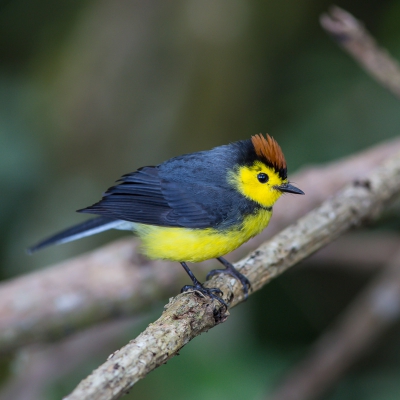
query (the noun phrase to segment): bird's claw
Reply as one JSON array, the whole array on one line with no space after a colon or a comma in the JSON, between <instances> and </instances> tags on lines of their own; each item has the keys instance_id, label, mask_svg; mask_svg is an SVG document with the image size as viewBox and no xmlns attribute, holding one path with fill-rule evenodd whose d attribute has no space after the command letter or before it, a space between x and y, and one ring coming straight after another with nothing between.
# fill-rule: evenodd
<instances>
[{"instance_id":1,"label":"bird's claw","mask_svg":"<svg viewBox=\"0 0 400 400\"><path fill-rule=\"evenodd\" d=\"M246 277L235 269L225 268L227 269L216 269L212 270L208 273L206 278L207 280L214 276L214 275L221 274L226 274L230 275L234 277L241 282L243 288L244 296L245 300L247 300L249 291L251 288L251 284L247 277Z\"/></svg>"},{"instance_id":2,"label":"bird's claw","mask_svg":"<svg viewBox=\"0 0 400 400\"><path fill-rule=\"evenodd\" d=\"M189 291L193 291L197 294L201 294L205 297L209 297L214 300L214 299L220 302L227 311L228 307L228 306L224 300L219 296L223 296L223 293L220 289L216 288L207 288L201 285L202 284L199 284L195 285L186 285L181 289L181 293Z\"/></svg>"}]
</instances>

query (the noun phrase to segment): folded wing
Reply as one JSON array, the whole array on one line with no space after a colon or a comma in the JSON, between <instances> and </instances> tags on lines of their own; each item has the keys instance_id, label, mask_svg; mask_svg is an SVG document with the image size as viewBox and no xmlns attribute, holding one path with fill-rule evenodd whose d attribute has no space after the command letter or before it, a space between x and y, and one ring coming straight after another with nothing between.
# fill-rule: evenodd
<instances>
[{"instance_id":1,"label":"folded wing","mask_svg":"<svg viewBox=\"0 0 400 400\"><path fill-rule=\"evenodd\" d=\"M203 185L178 182L162 178L158 167L144 167L135 172L122 176L119 184L108 189L101 201L78 212L95 214L116 219L140 223L163 226L195 228L202 228L215 226L224 219L224 213L215 208L206 206L218 193L218 188L208 187Z\"/></svg>"}]
</instances>

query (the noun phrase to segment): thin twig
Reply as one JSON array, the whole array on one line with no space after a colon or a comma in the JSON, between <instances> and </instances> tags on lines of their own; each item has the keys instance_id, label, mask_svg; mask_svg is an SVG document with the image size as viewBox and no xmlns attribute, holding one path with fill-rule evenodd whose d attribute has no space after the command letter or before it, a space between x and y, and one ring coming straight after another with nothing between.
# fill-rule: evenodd
<instances>
[{"instance_id":1,"label":"thin twig","mask_svg":"<svg viewBox=\"0 0 400 400\"><path fill-rule=\"evenodd\" d=\"M362 23L349 13L338 7L332 7L329 14L323 14L320 19L321 26L336 40L338 44L352 56L361 66L365 70L375 79L400 99L400 67L397 61L392 58L386 50L378 46L375 40L364 27Z\"/></svg>"},{"instance_id":2,"label":"thin twig","mask_svg":"<svg viewBox=\"0 0 400 400\"><path fill-rule=\"evenodd\" d=\"M349 229L377 217L385 205L400 193L400 153L372 172L368 180L358 181L350 185L293 225L283 231L243 260L236 264L237 268L249 278L252 283L253 290L258 290L272 279ZM224 321L227 315L222 312L218 302L189 293L185 293L171 299L162 316L131 342L110 356L108 360L79 384L66 400L81 400L96 399L101 400L118 399L136 383L150 372L177 354L182 347L195 337ZM206 282L207 286L220 288L224 294L224 298L232 307L244 300L241 286L236 280L224 275L219 275Z\"/></svg>"}]
</instances>

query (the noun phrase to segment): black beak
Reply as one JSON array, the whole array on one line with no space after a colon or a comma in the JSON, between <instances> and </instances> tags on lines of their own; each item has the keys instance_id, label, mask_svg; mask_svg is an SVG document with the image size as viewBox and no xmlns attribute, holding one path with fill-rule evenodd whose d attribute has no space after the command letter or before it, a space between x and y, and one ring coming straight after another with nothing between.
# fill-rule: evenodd
<instances>
[{"instance_id":1,"label":"black beak","mask_svg":"<svg viewBox=\"0 0 400 400\"><path fill-rule=\"evenodd\" d=\"M295 194L299 194L304 195L305 193L301 190L294 186L288 183L287 184L283 184L278 186L275 186L276 189L282 192L286 192Z\"/></svg>"}]
</instances>

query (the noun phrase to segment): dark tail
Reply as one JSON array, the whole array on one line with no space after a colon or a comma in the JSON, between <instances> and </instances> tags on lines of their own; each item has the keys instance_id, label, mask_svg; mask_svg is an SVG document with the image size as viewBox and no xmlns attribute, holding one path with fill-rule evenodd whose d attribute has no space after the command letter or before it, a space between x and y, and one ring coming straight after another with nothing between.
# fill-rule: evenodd
<instances>
[{"instance_id":1,"label":"dark tail","mask_svg":"<svg viewBox=\"0 0 400 400\"><path fill-rule=\"evenodd\" d=\"M80 224L74 226L50 237L27 249L28 254L31 254L41 249L54 244L58 244L65 243L98 233L114 228L123 223L123 221L105 217L99 217L94 219L86 221Z\"/></svg>"}]
</instances>

